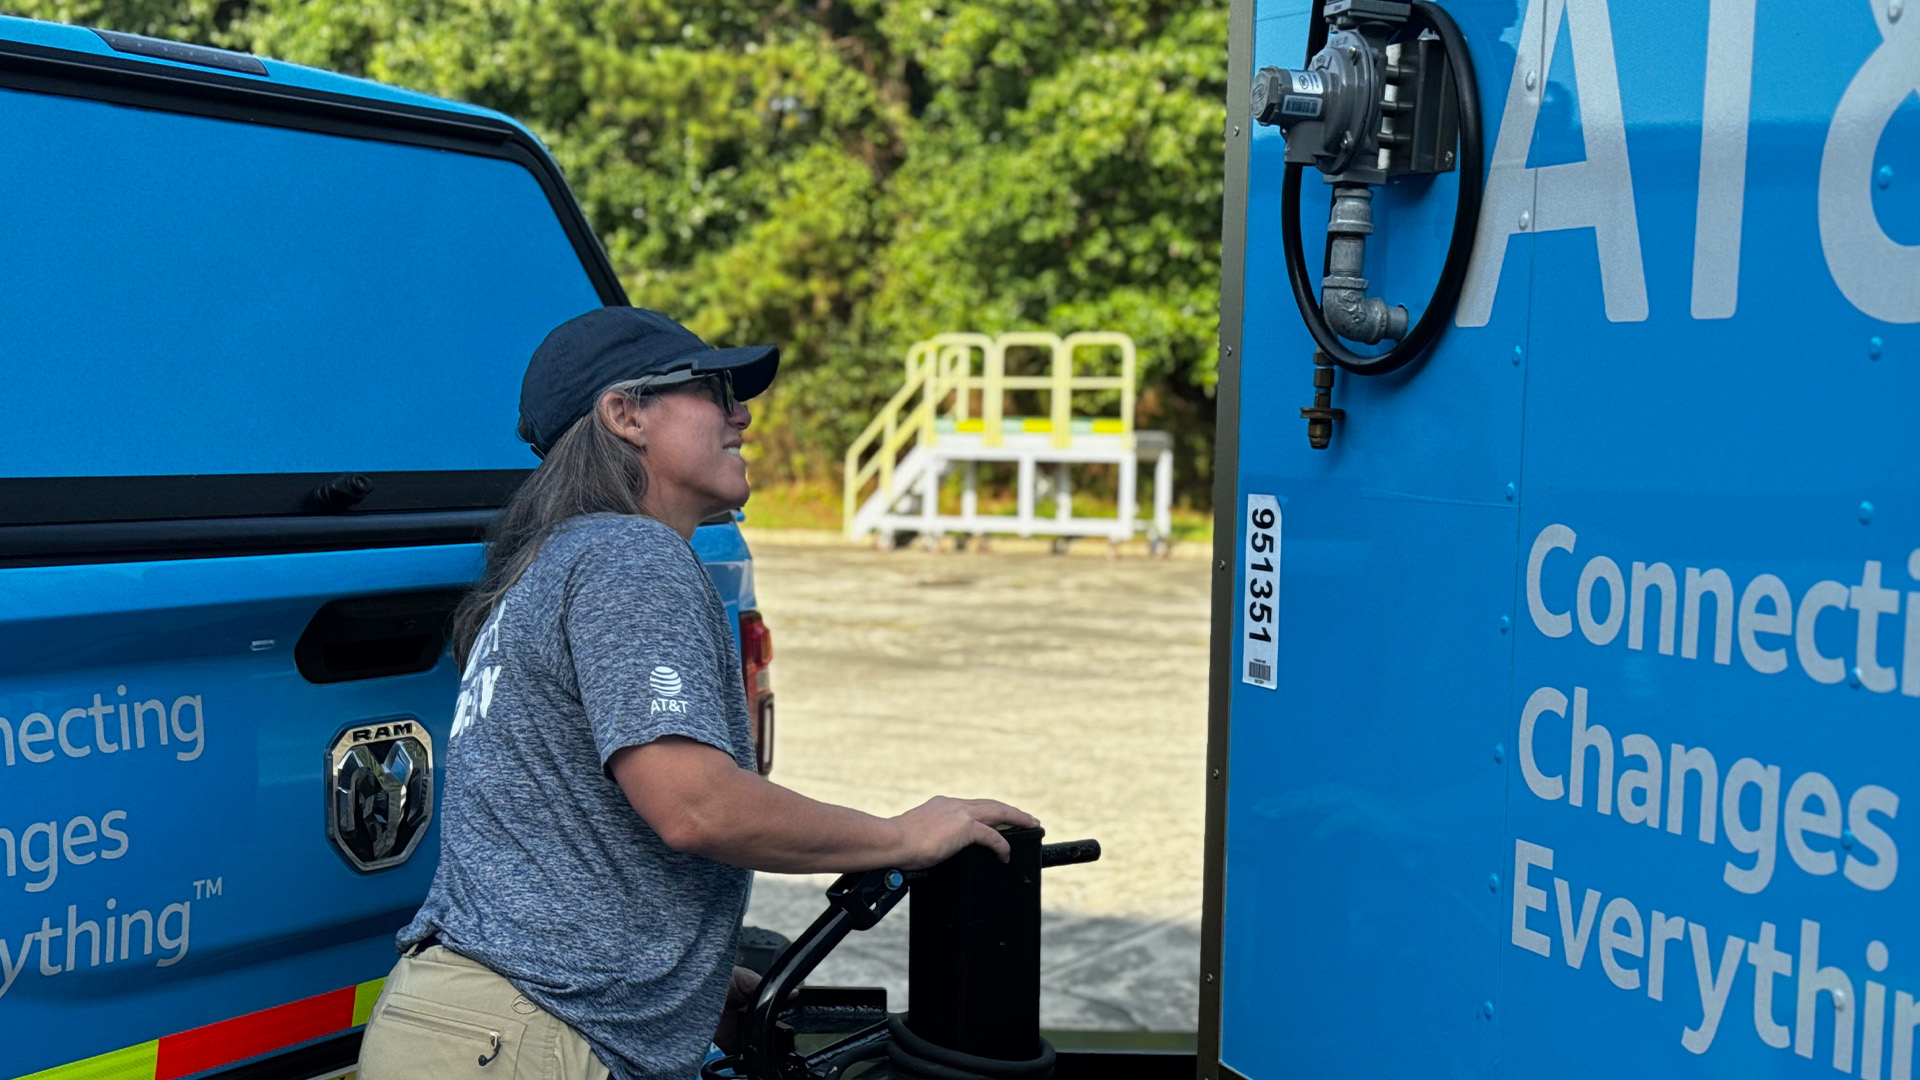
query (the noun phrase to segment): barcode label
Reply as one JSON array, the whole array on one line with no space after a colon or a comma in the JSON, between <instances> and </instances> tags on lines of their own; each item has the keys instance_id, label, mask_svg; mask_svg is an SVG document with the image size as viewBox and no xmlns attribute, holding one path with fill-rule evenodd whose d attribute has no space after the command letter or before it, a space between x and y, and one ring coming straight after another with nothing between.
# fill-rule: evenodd
<instances>
[{"instance_id":1,"label":"barcode label","mask_svg":"<svg viewBox=\"0 0 1920 1080\"><path fill-rule=\"evenodd\" d=\"M1243 681L1264 688L1277 689L1277 626L1281 525L1281 511L1277 499L1270 495L1249 495L1243 524L1245 532L1244 591L1241 612L1244 667Z\"/></svg>"}]
</instances>

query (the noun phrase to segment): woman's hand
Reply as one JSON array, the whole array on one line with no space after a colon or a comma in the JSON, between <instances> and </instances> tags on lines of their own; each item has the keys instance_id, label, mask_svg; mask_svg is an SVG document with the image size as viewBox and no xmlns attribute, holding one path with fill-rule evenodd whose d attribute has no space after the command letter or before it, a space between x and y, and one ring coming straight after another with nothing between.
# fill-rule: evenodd
<instances>
[{"instance_id":1,"label":"woman's hand","mask_svg":"<svg viewBox=\"0 0 1920 1080\"><path fill-rule=\"evenodd\" d=\"M994 827L1002 824L1030 828L1039 826L1039 820L1016 808L994 800L936 797L911 810L889 820L901 833L901 855L897 863L900 869L914 870L933 866L974 843L988 847L1005 863L1011 854L1009 844Z\"/></svg>"},{"instance_id":2,"label":"woman's hand","mask_svg":"<svg viewBox=\"0 0 1920 1080\"><path fill-rule=\"evenodd\" d=\"M742 1043L745 1026L749 1021L762 979L760 975L746 967L734 966L731 973L725 1005L712 1041L726 1054L738 1054L743 1048Z\"/></svg>"}]
</instances>

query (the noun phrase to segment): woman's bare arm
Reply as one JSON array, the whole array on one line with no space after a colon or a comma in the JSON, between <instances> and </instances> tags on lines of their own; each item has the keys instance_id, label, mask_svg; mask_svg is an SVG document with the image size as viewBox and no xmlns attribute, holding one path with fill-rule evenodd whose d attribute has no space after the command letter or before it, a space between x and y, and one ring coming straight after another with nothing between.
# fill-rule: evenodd
<instances>
[{"instance_id":1,"label":"woman's bare arm","mask_svg":"<svg viewBox=\"0 0 1920 1080\"><path fill-rule=\"evenodd\" d=\"M609 770L632 805L669 847L748 869L787 873L852 872L889 866L911 869L932 866L974 842L989 847L1005 860L1009 847L994 825L1037 826L1039 821L1022 811L994 800L937 797L903 814L888 819L808 798L741 768L726 753L695 740L669 735L646 745L621 749L610 759Z\"/></svg>"}]
</instances>

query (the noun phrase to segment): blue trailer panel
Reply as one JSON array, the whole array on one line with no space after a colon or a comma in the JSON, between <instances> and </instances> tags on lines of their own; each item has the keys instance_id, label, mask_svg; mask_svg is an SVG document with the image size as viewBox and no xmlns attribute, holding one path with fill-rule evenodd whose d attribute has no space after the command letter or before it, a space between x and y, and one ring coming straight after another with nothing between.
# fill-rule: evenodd
<instances>
[{"instance_id":1,"label":"blue trailer panel","mask_svg":"<svg viewBox=\"0 0 1920 1080\"><path fill-rule=\"evenodd\" d=\"M1282 133L1253 123L1230 91L1228 235L1223 412L1220 564L1207 975L1201 1070L1258 1079L1289 1075L1910 1076L1920 1006L1920 905L1898 859L1917 839L1900 805L1920 776L1920 479L1912 404L1920 399L1920 99L1913 94L1920 23L1891 5L1611 5L1601 0L1446 3L1471 48L1485 123L1486 194L1465 287L1449 327L1421 362L1392 376L1339 375L1332 447L1312 450L1297 409L1311 400L1312 351L1280 257ZM1378 186L1365 270L1376 294L1416 306L1430 292L1447 247L1457 173ZM1234 86L1263 66L1301 68L1315 11L1298 0L1236 4ZM1309 168L1301 213L1311 251L1328 213L1326 187Z\"/></svg>"}]
</instances>

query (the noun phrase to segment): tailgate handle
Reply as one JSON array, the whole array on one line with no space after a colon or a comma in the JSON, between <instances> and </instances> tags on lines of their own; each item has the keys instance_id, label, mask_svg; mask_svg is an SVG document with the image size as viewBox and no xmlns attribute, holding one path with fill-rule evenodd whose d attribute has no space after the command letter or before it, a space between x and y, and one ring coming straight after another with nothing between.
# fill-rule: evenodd
<instances>
[{"instance_id":1,"label":"tailgate handle","mask_svg":"<svg viewBox=\"0 0 1920 1080\"><path fill-rule=\"evenodd\" d=\"M345 598L328 602L315 614L296 645L295 658L299 671L309 682L325 684L419 673L435 668L445 651L454 611L464 593L459 590L430 591Z\"/></svg>"}]
</instances>

